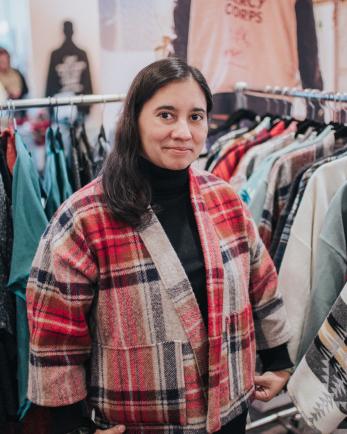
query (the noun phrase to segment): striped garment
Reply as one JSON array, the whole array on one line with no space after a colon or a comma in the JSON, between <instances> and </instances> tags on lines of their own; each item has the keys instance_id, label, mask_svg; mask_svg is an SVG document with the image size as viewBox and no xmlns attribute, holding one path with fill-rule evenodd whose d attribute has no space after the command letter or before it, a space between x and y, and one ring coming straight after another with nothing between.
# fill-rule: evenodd
<instances>
[{"instance_id":1,"label":"striped garment","mask_svg":"<svg viewBox=\"0 0 347 434\"><path fill-rule=\"evenodd\" d=\"M343 144L343 147L333 155L317 161L316 163L306 170L301 179L296 193L295 198L291 204L290 208L285 208L278 225L276 227L276 231L272 240L272 244L269 250L277 270L278 272L281 266L293 223L301 202L301 200L308 182L316 170L324 164L334 161L345 155L346 150L343 148L347 145ZM290 199L288 199L287 205L289 205ZM282 228L278 226L282 224Z\"/></svg>"},{"instance_id":2,"label":"striped garment","mask_svg":"<svg viewBox=\"0 0 347 434\"><path fill-rule=\"evenodd\" d=\"M347 285L345 285L310 347L298 366L288 384L288 391L295 404L309 425L322 433L330 433L337 428L347 415L347 289Z\"/></svg>"},{"instance_id":3,"label":"striped garment","mask_svg":"<svg viewBox=\"0 0 347 434\"><path fill-rule=\"evenodd\" d=\"M335 141L333 132L321 143L319 144L314 144L282 156L274 165L271 170L269 177L269 182L260 223L258 227L260 235L266 247L270 248L273 234L276 229L276 225L284 211L286 203L288 199L291 185L303 165L312 164L318 159L330 155L335 151L345 145L340 141Z\"/></svg>"},{"instance_id":4,"label":"striped garment","mask_svg":"<svg viewBox=\"0 0 347 434\"><path fill-rule=\"evenodd\" d=\"M282 300L277 290L277 276L272 262L244 205L228 184L208 173L190 169L190 192L205 260L208 307L208 330L206 330L192 287L174 250L154 213L149 224L136 230L112 217L105 203L100 177L74 194L58 210L44 234L35 257L27 289L28 314L30 334L29 400L43 406L64 406L86 398L94 413L98 427L105 428L124 422L129 433L178 433L195 434L215 431L246 409L254 391L255 348L266 349L288 342L289 336Z\"/></svg>"}]
</instances>

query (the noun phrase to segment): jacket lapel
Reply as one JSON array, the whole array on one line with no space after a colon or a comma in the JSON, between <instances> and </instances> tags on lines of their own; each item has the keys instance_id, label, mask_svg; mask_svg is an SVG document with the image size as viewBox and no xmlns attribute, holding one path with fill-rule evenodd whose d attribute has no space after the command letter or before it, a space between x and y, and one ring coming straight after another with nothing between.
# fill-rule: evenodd
<instances>
[{"instance_id":1,"label":"jacket lapel","mask_svg":"<svg viewBox=\"0 0 347 434\"><path fill-rule=\"evenodd\" d=\"M224 269L218 236L214 228L213 222L201 193L197 175L190 168L190 187L192 204L197 224L204 256L207 283L208 311L208 329L209 351L209 383L207 425L207 432L213 432L219 430L221 425L220 418L220 369L222 350L223 314Z\"/></svg>"},{"instance_id":2,"label":"jacket lapel","mask_svg":"<svg viewBox=\"0 0 347 434\"><path fill-rule=\"evenodd\" d=\"M190 168L190 188L191 200L202 247L206 274L206 286L208 302L208 337L203 321L200 310L190 283L181 263L165 232L153 211L149 224L139 229L140 235L155 265L183 326L193 350L201 378L204 378L208 368L208 400L207 431L212 432L218 430L220 426L220 367L222 347L223 317L223 290L224 272L219 240L202 196L197 177Z\"/></svg>"},{"instance_id":3,"label":"jacket lapel","mask_svg":"<svg viewBox=\"0 0 347 434\"><path fill-rule=\"evenodd\" d=\"M140 236L145 246L148 251L172 302L190 343L194 353L200 375L202 378L206 377L207 367L207 350L208 344L207 333L197 301L190 283L182 265L162 226L152 210L150 222L139 229Z\"/></svg>"}]
</instances>

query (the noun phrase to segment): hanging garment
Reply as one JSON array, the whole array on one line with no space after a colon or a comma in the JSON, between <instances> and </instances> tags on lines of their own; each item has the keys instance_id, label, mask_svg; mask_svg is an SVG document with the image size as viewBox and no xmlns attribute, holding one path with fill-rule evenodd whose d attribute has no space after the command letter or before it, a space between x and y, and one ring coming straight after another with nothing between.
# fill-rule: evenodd
<instances>
[{"instance_id":1,"label":"hanging garment","mask_svg":"<svg viewBox=\"0 0 347 434\"><path fill-rule=\"evenodd\" d=\"M79 130L78 137L77 145L78 157L78 162L81 182L82 186L84 186L91 182L94 177L93 171L92 154L92 149L90 144L86 133L84 124L82 124Z\"/></svg>"},{"instance_id":2,"label":"hanging garment","mask_svg":"<svg viewBox=\"0 0 347 434\"><path fill-rule=\"evenodd\" d=\"M63 141L61 132L59 128L56 129L54 140L55 138L55 149L54 149L56 169L58 189L59 189L60 201L59 205L63 203L67 198L71 196L72 190L68 177L66 161L64 150Z\"/></svg>"},{"instance_id":3,"label":"hanging garment","mask_svg":"<svg viewBox=\"0 0 347 434\"><path fill-rule=\"evenodd\" d=\"M0 138L0 174L2 178L3 185L6 193L6 196L11 199L12 193L12 176L7 163L6 154L8 136L6 135L1 135Z\"/></svg>"},{"instance_id":4,"label":"hanging garment","mask_svg":"<svg viewBox=\"0 0 347 434\"><path fill-rule=\"evenodd\" d=\"M247 129L246 133L234 135L229 141L228 139L229 133L231 136L231 132L226 134L226 136L221 136L219 144L213 145L210 152L212 152L211 157L213 159L209 165L208 169L211 173L215 167L223 158L230 151L241 143L245 141L250 141L255 139L258 134L265 130L269 130L271 127L271 117L265 117L262 121L251 130ZM218 147L220 149L217 151ZM207 168L207 162L206 165Z\"/></svg>"},{"instance_id":5,"label":"hanging garment","mask_svg":"<svg viewBox=\"0 0 347 434\"><path fill-rule=\"evenodd\" d=\"M31 346L29 398L38 404L52 406L65 405L84 399L87 394L84 365L92 352L88 399L96 411L96 423L105 429L115 422L140 421L142 431L153 431L153 424L163 424L162 432L172 432L179 423L192 432L213 431L244 411L253 392L254 339L259 350L285 343L289 336L285 322L272 263L258 236L253 223L239 198L228 185L216 178L191 168L190 173L191 199L202 245L206 267L208 306L215 306L214 314L209 312L208 331L204 325L194 293L180 262L157 218L152 214L151 223L139 230L117 223L104 205L101 180L99 178L70 198L53 219L36 254L28 287L28 310L32 338ZM93 324L97 315L97 341L92 344L87 321L97 284L99 294L92 313ZM141 384L141 399L132 399L136 394L129 394L128 406L124 407L123 393L138 390L138 380ZM55 320L58 311L76 326L67 328L64 322ZM100 400L100 389L116 392ZM139 433L139 425L128 425L128 433ZM175 394L167 393L168 384L172 385ZM59 364L57 368L47 368L52 362ZM106 242L105 248L99 249L101 239ZM111 363L113 369L98 369ZM54 335L54 347L50 346L52 331ZM54 255L55 261L47 260L47 255ZM163 364L173 369L161 371ZM101 276L97 270L100 263L103 271ZM203 394L208 382L208 396ZM160 328L153 329L153 324L161 324ZM129 315L136 319L129 324ZM54 311L45 309L52 304ZM89 243L81 242L87 236ZM68 271L72 265L74 273ZM76 214L76 206L81 207Z\"/></svg>"},{"instance_id":6,"label":"hanging garment","mask_svg":"<svg viewBox=\"0 0 347 434\"><path fill-rule=\"evenodd\" d=\"M340 293L346 281L347 271L347 184L345 183L339 189L331 201L324 220L317 247L317 259L314 272L314 280L304 327L303 336L300 345L298 360L300 360L307 350L313 339Z\"/></svg>"},{"instance_id":7,"label":"hanging garment","mask_svg":"<svg viewBox=\"0 0 347 434\"><path fill-rule=\"evenodd\" d=\"M293 182L286 207L277 225L270 249L270 253L277 270L279 271L283 258L290 234L291 228L293 223L308 181L316 170L324 164L335 160L343 156L346 151L342 149L330 156L319 160L314 164L308 168L305 166L301 175L299 175L297 180ZM296 189L297 182L299 183Z\"/></svg>"},{"instance_id":8,"label":"hanging garment","mask_svg":"<svg viewBox=\"0 0 347 434\"><path fill-rule=\"evenodd\" d=\"M12 231L11 208L10 201L6 194L1 174L0 176L0 432L2 425L11 419L15 420L18 407L18 398L17 393L18 387L16 381L16 359L17 355L16 346L16 330L15 301L14 294L10 291L6 287L10 271L10 264L13 238Z\"/></svg>"},{"instance_id":9,"label":"hanging garment","mask_svg":"<svg viewBox=\"0 0 347 434\"><path fill-rule=\"evenodd\" d=\"M230 182L235 191L239 191L264 159L268 156L277 151L282 149L295 141L295 131L291 131L294 127L290 127L281 134L263 143L256 145L247 151L247 152L241 159Z\"/></svg>"},{"instance_id":10,"label":"hanging garment","mask_svg":"<svg viewBox=\"0 0 347 434\"><path fill-rule=\"evenodd\" d=\"M6 159L8 168L11 174L12 176L16 158L15 137L13 129L7 128L1 132L1 136L6 137Z\"/></svg>"},{"instance_id":11,"label":"hanging garment","mask_svg":"<svg viewBox=\"0 0 347 434\"><path fill-rule=\"evenodd\" d=\"M218 155L225 146L232 141L242 136L248 132L248 128L241 128L226 133L217 139L210 148L208 152L208 157L205 166L205 170L210 170L212 165L214 161L218 159Z\"/></svg>"},{"instance_id":12,"label":"hanging garment","mask_svg":"<svg viewBox=\"0 0 347 434\"><path fill-rule=\"evenodd\" d=\"M283 148L289 144L294 141L297 128L297 122L293 120L290 124L280 136L275 137L263 144L258 145L248 151L246 155L243 157L238 166L236 172L237 175L243 175L247 179L250 177L254 170L266 157L274 152Z\"/></svg>"},{"instance_id":13,"label":"hanging garment","mask_svg":"<svg viewBox=\"0 0 347 434\"><path fill-rule=\"evenodd\" d=\"M331 433L347 415L347 349L346 345L347 339L347 285L345 285L327 317L302 360L288 383L288 391L295 405L310 426L322 433Z\"/></svg>"},{"instance_id":14,"label":"hanging garment","mask_svg":"<svg viewBox=\"0 0 347 434\"><path fill-rule=\"evenodd\" d=\"M347 180L347 156L326 164L317 169L310 179L305 190L302 200L294 221L279 273L279 287L283 296L292 332L292 337L288 345L289 352L293 363L297 360L298 347L302 336L304 321L307 314L310 294L314 278L314 273L317 257L317 245L319 236L330 201L338 189Z\"/></svg>"},{"instance_id":15,"label":"hanging garment","mask_svg":"<svg viewBox=\"0 0 347 434\"><path fill-rule=\"evenodd\" d=\"M236 166L238 160L235 158L242 156L252 146L265 140L269 137L269 131L271 127L271 121L269 117L266 117L256 128L251 131L244 134L237 139L231 141L222 147L217 157L209 167L209 171L213 173L217 176L227 181L231 178L230 174ZM228 169L230 164L231 169Z\"/></svg>"},{"instance_id":16,"label":"hanging garment","mask_svg":"<svg viewBox=\"0 0 347 434\"><path fill-rule=\"evenodd\" d=\"M26 286L33 258L37 248L39 240L47 225L48 221L42 205L39 178L37 171L27 149L22 140L20 135L16 132L15 139L17 157L14 169L12 189L12 201L14 237L9 281L7 286L16 294L17 322L18 371L19 401L20 413L26 409L27 403L26 399L27 391L27 377L29 353L28 352L28 328L26 314Z\"/></svg>"},{"instance_id":17,"label":"hanging garment","mask_svg":"<svg viewBox=\"0 0 347 434\"><path fill-rule=\"evenodd\" d=\"M102 168L106 158L109 154L111 150L111 147L109 142L107 141L105 131L103 126L102 126L98 135L96 145L93 150L93 174L94 178L98 176Z\"/></svg>"},{"instance_id":18,"label":"hanging garment","mask_svg":"<svg viewBox=\"0 0 347 434\"><path fill-rule=\"evenodd\" d=\"M79 158L78 145L76 135L76 128L71 126L70 131L70 136L71 142L70 153L70 180L73 191L79 190L82 186L80 172L79 162Z\"/></svg>"},{"instance_id":19,"label":"hanging garment","mask_svg":"<svg viewBox=\"0 0 347 434\"><path fill-rule=\"evenodd\" d=\"M61 204L60 197L59 187L57 179L57 169L55 151L55 142L53 129L49 127L46 132L46 141L45 145L46 153L46 157L44 173L44 178L43 185L47 198L45 205L45 212L48 220L50 220L53 215L60 205Z\"/></svg>"},{"instance_id":20,"label":"hanging garment","mask_svg":"<svg viewBox=\"0 0 347 434\"><path fill-rule=\"evenodd\" d=\"M12 251L13 233L11 211L11 203L5 191L4 185L2 180L2 176L0 174L0 330L4 330L8 333L14 336L15 334L15 307L12 293L6 288L10 272L10 264Z\"/></svg>"},{"instance_id":21,"label":"hanging garment","mask_svg":"<svg viewBox=\"0 0 347 434\"><path fill-rule=\"evenodd\" d=\"M295 177L303 165L312 164L320 158L331 155L345 145L343 141L335 141L334 133L330 133L321 143L316 144L294 151L279 158L274 164L269 175L268 186L264 203L261 220L258 227L260 235L266 247L269 249L271 245L272 236L287 201L290 187Z\"/></svg>"},{"instance_id":22,"label":"hanging garment","mask_svg":"<svg viewBox=\"0 0 347 434\"><path fill-rule=\"evenodd\" d=\"M274 163L283 155L300 148L305 147L322 139L322 135L318 139L315 133L309 130L303 135L299 135L294 142L284 148L269 155L257 168L241 189L239 193L245 203L248 204L250 210L253 218L257 225L259 225L263 209L267 191L269 174ZM321 134L327 134L325 132Z\"/></svg>"},{"instance_id":23,"label":"hanging garment","mask_svg":"<svg viewBox=\"0 0 347 434\"><path fill-rule=\"evenodd\" d=\"M300 169L290 187L288 194L288 198L285 206L278 220L272 239L271 244L269 249L268 249L276 267L277 271L279 270L282 258L277 257L278 262L275 261L276 255L278 251L278 246L281 239L283 244L280 248L284 251L281 250L281 255L283 256L285 249L289 237L290 229L288 232L288 236L284 239L285 227L287 221L288 223L290 212L294 209L293 205L295 201L298 197L304 193L304 188L303 185L302 180L304 176L313 166L310 163L305 165ZM300 192L300 186L303 189Z\"/></svg>"}]
</instances>

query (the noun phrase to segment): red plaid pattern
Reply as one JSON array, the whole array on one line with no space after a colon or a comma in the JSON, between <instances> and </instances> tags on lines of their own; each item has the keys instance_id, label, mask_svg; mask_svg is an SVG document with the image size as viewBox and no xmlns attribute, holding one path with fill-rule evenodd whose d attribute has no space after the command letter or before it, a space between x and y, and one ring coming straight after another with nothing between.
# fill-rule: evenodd
<instances>
[{"instance_id":1,"label":"red plaid pattern","mask_svg":"<svg viewBox=\"0 0 347 434\"><path fill-rule=\"evenodd\" d=\"M190 169L190 192L205 260L209 318L206 331L194 293L182 266L154 212L149 225L136 230L114 219L105 204L100 179L94 181L68 199L56 213L44 234L35 257L27 289L28 314L30 334L29 399L42 406L63 406L86 398L96 414L96 423L104 429L116 423L125 423L128 433L211 433L246 409L254 390L255 344L261 349L279 345L289 339L281 298L276 290L277 278L274 267L261 241L247 210L229 185L210 174Z\"/></svg>"},{"instance_id":2,"label":"red plaid pattern","mask_svg":"<svg viewBox=\"0 0 347 434\"><path fill-rule=\"evenodd\" d=\"M235 173L238 165L242 158L250 148L254 146L262 143L280 134L284 131L285 127L285 123L281 121L270 131L265 129L261 131L254 137L250 139L246 139L242 140L241 138L235 141L235 145L230 148L230 150L222 156L211 172L218 177L228 182L229 182L232 177Z\"/></svg>"}]
</instances>

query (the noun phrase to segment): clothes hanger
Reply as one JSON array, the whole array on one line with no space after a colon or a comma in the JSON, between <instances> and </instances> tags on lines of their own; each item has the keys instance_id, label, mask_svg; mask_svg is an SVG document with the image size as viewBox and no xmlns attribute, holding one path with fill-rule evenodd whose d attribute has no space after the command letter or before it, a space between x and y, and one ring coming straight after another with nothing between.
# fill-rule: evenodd
<instances>
[{"instance_id":1,"label":"clothes hanger","mask_svg":"<svg viewBox=\"0 0 347 434\"><path fill-rule=\"evenodd\" d=\"M101 120L101 124L98 136L99 139L104 139L102 140L107 141L104 125L104 121L105 111L106 103L105 98L103 102L102 113Z\"/></svg>"},{"instance_id":2,"label":"clothes hanger","mask_svg":"<svg viewBox=\"0 0 347 434\"><path fill-rule=\"evenodd\" d=\"M342 109L343 111L342 104L342 97L345 94L341 93L337 93L334 98L334 101L335 113L338 117L334 123L331 125L333 125L335 129L335 133L334 135L336 140L338 139L342 139L347 138L347 126L342 123ZM340 108L338 111L337 107L337 104L338 100L340 103Z\"/></svg>"},{"instance_id":3,"label":"clothes hanger","mask_svg":"<svg viewBox=\"0 0 347 434\"><path fill-rule=\"evenodd\" d=\"M56 102L56 99L50 96L49 95L49 100L50 110L51 120L50 118L51 123L49 127L48 128L47 133L49 141L49 150L54 153L56 152L56 148L55 143L54 134L52 126L52 122L57 124L57 114L54 109L54 99Z\"/></svg>"},{"instance_id":4,"label":"clothes hanger","mask_svg":"<svg viewBox=\"0 0 347 434\"><path fill-rule=\"evenodd\" d=\"M279 109L279 105L278 98L272 98L268 96L265 96L264 98L266 102L266 109L265 113L261 115L261 120L263 120L266 118L270 118L271 123L271 127L270 128L276 124L277 124L280 119L279 114L278 116ZM270 94L274 94L276 93L278 88L277 87L275 91L275 87L270 86L266 86L265 88L265 92ZM272 110L271 103L272 101L274 105L274 110Z\"/></svg>"},{"instance_id":5,"label":"clothes hanger","mask_svg":"<svg viewBox=\"0 0 347 434\"><path fill-rule=\"evenodd\" d=\"M307 100L308 106L311 110L311 113L307 107L306 117L303 121L299 121L298 125L297 126L297 131L295 137L296 137L300 134L304 134L307 130L310 127L314 129L318 134L325 129L327 125L321 122L316 121L315 118L315 107L310 98L310 93L315 90L309 89L304 89L303 92L307 94Z\"/></svg>"},{"instance_id":6,"label":"clothes hanger","mask_svg":"<svg viewBox=\"0 0 347 434\"><path fill-rule=\"evenodd\" d=\"M238 109L230 115L224 123L220 125L216 128L210 128L208 132L209 136L211 134L217 134L219 133L227 130L234 125L239 123L240 121L245 120L255 121L257 116L257 114L251 110L242 108Z\"/></svg>"}]
</instances>

